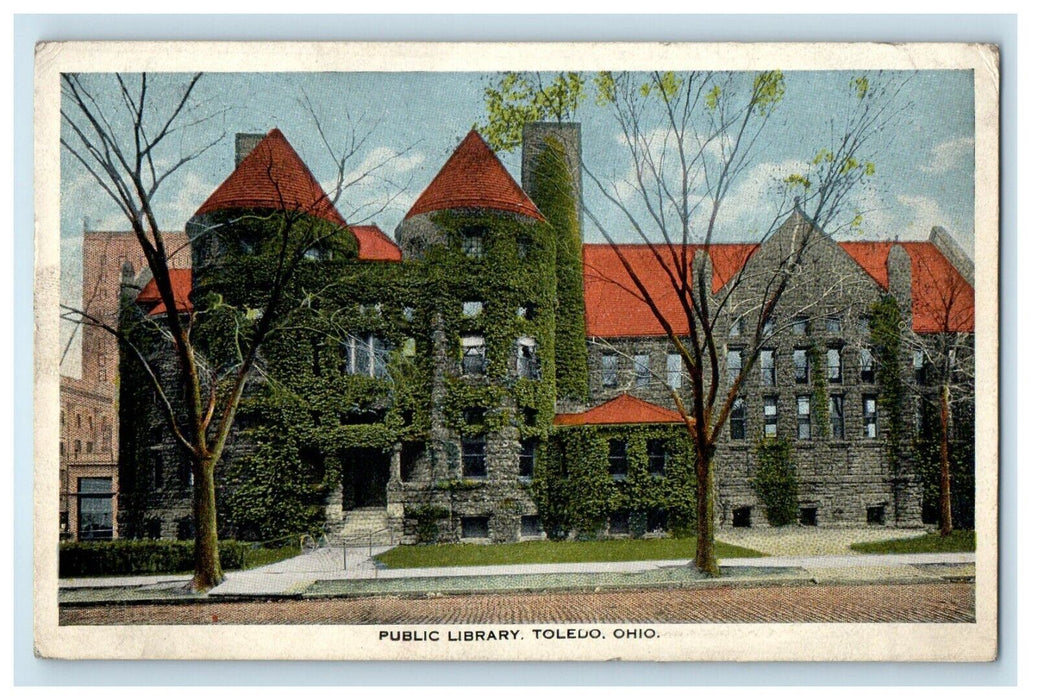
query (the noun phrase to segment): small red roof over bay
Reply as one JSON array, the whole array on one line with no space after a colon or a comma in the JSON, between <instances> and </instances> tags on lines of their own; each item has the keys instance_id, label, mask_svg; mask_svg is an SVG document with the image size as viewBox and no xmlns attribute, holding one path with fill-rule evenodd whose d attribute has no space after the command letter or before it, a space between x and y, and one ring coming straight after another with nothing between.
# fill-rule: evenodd
<instances>
[{"instance_id":1,"label":"small red roof over bay","mask_svg":"<svg viewBox=\"0 0 1038 700\"><path fill-rule=\"evenodd\" d=\"M476 131L472 130L463 140L438 173L418 198L404 218L428 212L462 208L493 209L517 213L540 220L544 218L533 202L509 174L492 150Z\"/></svg>"},{"instance_id":2,"label":"small red roof over bay","mask_svg":"<svg viewBox=\"0 0 1038 700\"><path fill-rule=\"evenodd\" d=\"M193 307L189 298L192 287L192 271L188 269L170 269L169 271L176 309L180 313L188 313L192 311ZM166 313L166 308L160 297L155 280L153 277L144 287L135 299L138 304L156 304L148 313L149 317Z\"/></svg>"},{"instance_id":3,"label":"small red roof over bay","mask_svg":"<svg viewBox=\"0 0 1038 700\"><path fill-rule=\"evenodd\" d=\"M356 225L349 228L358 240L359 244L358 259L366 261L380 261L397 262L401 261L401 252L399 248L377 225Z\"/></svg>"},{"instance_id":4,"label":"small red roof over bay","mask_svg":"<svg viewBox=\"0 0 1038 700\"><path fill-rule=\"evenodd\" d=\"M231 174L209 197L196 212L196 216L220 210L235 209L271 209L281 211L303 211L341 226L347 225L309 169L279 129L273 129L241 162Z\"/></svg>"},{"instance_id":5,"label":"small red roof over bay","mask_svg":"<svg viewBox=\"0 0 1038 700\"><path fill-rule=\"evenodd\" d=\"M638 424L683 423L680 413L631 396L626 393L581 413L556 415L553 422L557 426Z\"/></svg>"}]
</instances>

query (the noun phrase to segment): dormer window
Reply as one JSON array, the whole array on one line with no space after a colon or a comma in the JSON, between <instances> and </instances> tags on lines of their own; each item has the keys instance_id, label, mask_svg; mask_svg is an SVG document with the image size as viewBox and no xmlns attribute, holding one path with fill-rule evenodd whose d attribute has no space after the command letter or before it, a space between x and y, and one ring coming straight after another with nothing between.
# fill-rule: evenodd
<instances>
[{"instance_id":1,"label":"dormer window","mask_svg":"<svg viewBox=\"0 0 1038 700\"><path fill-rule=\"evenodd\" d=\"M481 259L484 254L484 241L486 230L482 227L466 227L462 232L462 239L461 241L463 253L470 258Z\"/></svg>"}]
</instances>

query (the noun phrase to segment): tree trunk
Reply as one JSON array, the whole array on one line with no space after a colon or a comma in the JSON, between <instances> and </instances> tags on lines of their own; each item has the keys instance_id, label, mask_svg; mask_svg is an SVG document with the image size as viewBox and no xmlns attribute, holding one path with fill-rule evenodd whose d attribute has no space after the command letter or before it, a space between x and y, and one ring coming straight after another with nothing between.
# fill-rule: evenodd
<instances>
[{"instance_id":1,"label":"tree trunk","mask_svg":"<svg viewBox=\"0 0 1038 700\"><path fill-rule=\"evenodd\" d=\"M201 592L207 591L221 583L224 578L219 557L214 475L216 458L197 458L193 467L195 477L194 494L195 548L195 570L192 586L193 590Z\"/></svg>"},{"instance_id":2,"label":"tree trunk","mask_svg":"<svg viewBox=\"0 0 1038 700\"><path fill-rule=\"evenodd\" d=\"M949 450L950 396L950 386L946 383L941 386L940 393L940 488L939 503L939 514L940 536L946 536L952 533L951 486Z\"/></svg>"},{"instance_id":3,"label":"tree trunk","mask_svg":"<svg viewBox=\"0 0 1038 700\"><path fill-rule=\"evenodd\" d=\"M696 439L696 465L697 485L696 489L697 537L695 565L700 572L713 576L719 575L719 568L717 563L714 545L714 511L713 494L714 488L713 447L705 444L703 439Z\"/></svg>"}]
</instances>

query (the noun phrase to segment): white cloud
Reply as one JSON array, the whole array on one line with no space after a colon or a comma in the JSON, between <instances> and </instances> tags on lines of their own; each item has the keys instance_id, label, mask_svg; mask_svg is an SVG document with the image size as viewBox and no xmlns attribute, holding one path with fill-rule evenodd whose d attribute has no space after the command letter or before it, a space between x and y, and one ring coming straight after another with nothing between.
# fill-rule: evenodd
<instances>
[{"instance_id":1,"label":"white cloud","mask_svg":"<svg viewBox=\"0 0 1038 700\"><path fill-rule=\"evenodd\" d=\"M945 173L959 167L972 152L975 140L971 137L959 137L942 142L932 148L930 162L919 166L919 171L936 174Z\"/></svg>"},{"instance_id":2,"label":"white cloud","mask_svg":"<svg viewBox=\"0 0 1038 700\"><path fill-rule=\"evenodd\" d=\"M720 227L719 233L734 240L746 240L747 234L762 235L777 214L776 197L784 179L794 173L805 173L809 166L805 161L792 159L779 162L763 162L755 165L742 174L723 202L718 223Z\"/></svg>"},{"instance_id":3,"label":"white cloud","mask_svg":"<svg viewBox=\"0 0 1038 700\"><path fill-rule=\"evenodd\" d=\"M908 222L902 238L909 239L922 239L928 237L933 227L938 225L947 227L949 219L935 199L924 195L897 195L897 200L901 205L909 210Z\"/></svg>"}]
</instances>

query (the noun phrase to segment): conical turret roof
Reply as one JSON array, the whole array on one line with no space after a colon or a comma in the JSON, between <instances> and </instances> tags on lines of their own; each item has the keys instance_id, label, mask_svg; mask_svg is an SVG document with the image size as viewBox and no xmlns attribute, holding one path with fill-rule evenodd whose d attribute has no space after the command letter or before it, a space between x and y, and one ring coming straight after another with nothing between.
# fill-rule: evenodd
<instances>
[{"instance_id":1,"label":"conical turret roof","mask_svg":"<svg viewBox=\"0 0 1038 700\"><path fill-rule=\"evenodd\" d=\"M443 167L419 197L405 218L428 212L464 208L491 209L513 212L541 220L545 220L534 203L509 174L495 154L478 133L472 129L446 162Z\"/></svg>"},{"instance_id":2,"label":"conical turret roof","mask_svg":"<svg viewBox=\"0 0 1038 700\"><path fill-rule=\"evenodd\" d=\"M232 209L271 209L279 211L302 211L340 226L347 225L309 169L279 129L275 128L244 158L233 172L209 197L196 212L196 216L216 211Z\"/></svg>"}]
</instances>

